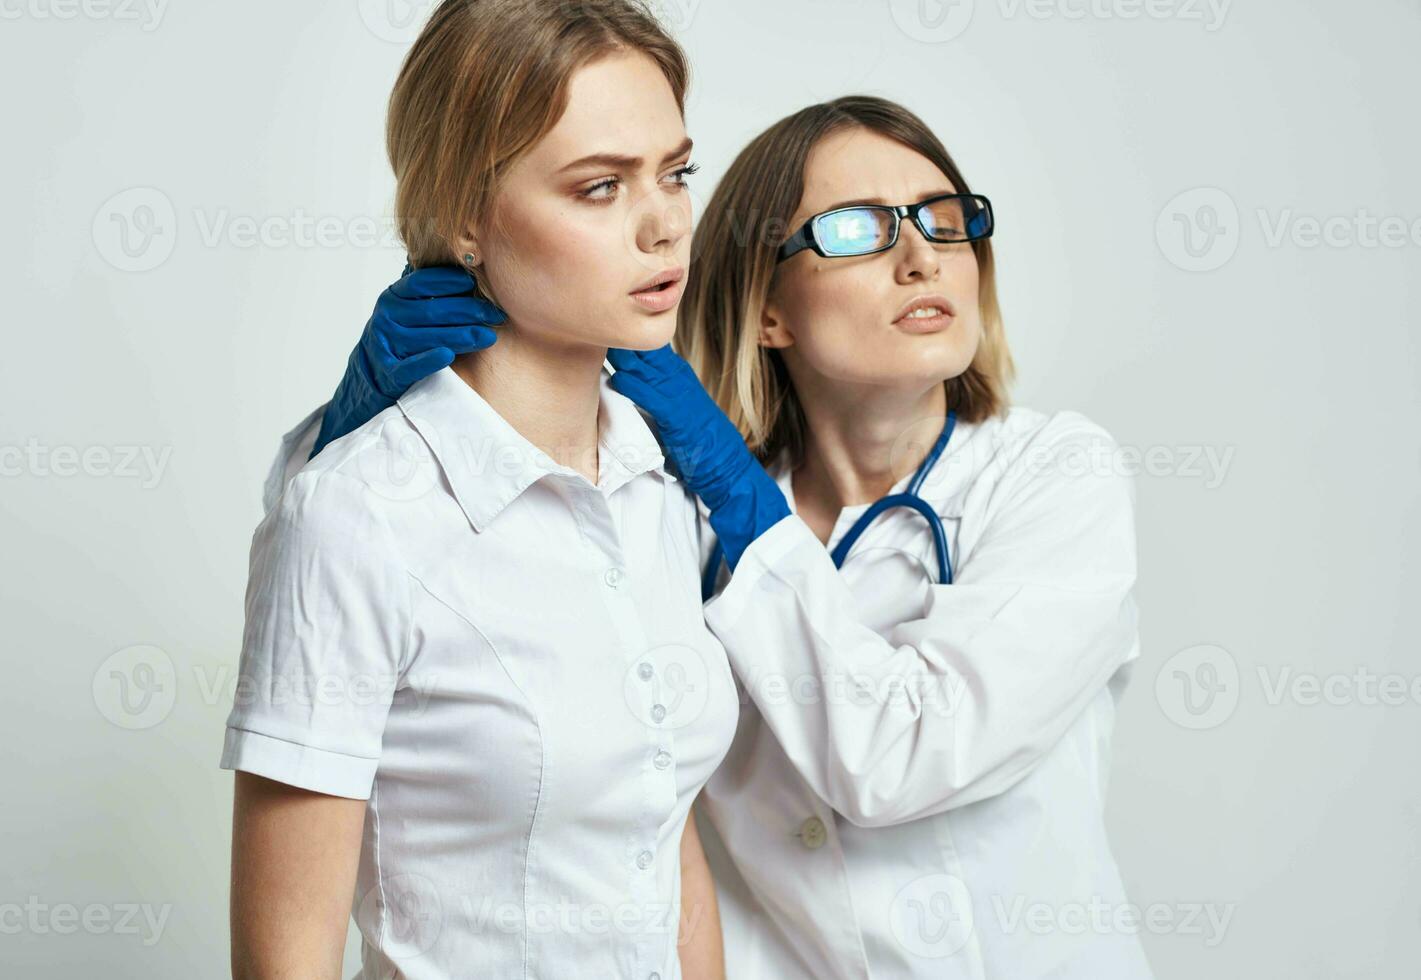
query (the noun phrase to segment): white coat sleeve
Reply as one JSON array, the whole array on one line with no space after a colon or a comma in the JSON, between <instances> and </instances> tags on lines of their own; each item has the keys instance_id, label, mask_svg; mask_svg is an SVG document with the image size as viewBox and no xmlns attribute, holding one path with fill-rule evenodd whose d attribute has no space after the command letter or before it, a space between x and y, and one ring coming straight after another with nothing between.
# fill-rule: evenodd
<instances>
[{"instance_id":1,"label":"white coat sleeve","mask_svg":"<svg viewBox=\"0 0 1421 980\"><path fill-rule=\"evenodd\" d=\"M319 434L320 426L329 402L319 406L283 436L276 455L270 466L263 487L263 513L271 513L287 484L304 466Z\"/></svg>"},{"instance_id":2,"label":"white coat sleeve","mask_svg":"<svg viewBox=\"0 0 1421 980\"><path fill-rule=\"evenodd\" d=\"M1068 424L1043 427L1037 438L1061 453L1052 464L1008 468L990 495L980 539L950 585L932 585L925 617L895 626L885 638L856 618L856 601L821 542L796 514L782 520L748 547L724 592L705 606L706 619L793 765L821 798L856 825L881 826L911 821L999 794L1028 774L1121 666L1138 655L1133 481L1119 471L1109 434L1079 413L1062 413ZM1087 466L1070 454L1081 447L1107 459Z\"/></svg>"}]
</instances>

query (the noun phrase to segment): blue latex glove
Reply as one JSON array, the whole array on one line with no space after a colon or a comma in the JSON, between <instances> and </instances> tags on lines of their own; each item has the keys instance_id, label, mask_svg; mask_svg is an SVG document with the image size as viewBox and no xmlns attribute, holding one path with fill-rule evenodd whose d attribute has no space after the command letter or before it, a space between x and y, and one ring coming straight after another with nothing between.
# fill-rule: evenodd
<instances>
[{"instance_id":1,"label":"blue latex glove","mask_svg":"<svg viewBox=\"0 0 1421 980\"><path fill-rule=\"evenodd\" d=\"M362 336L349 358L347 369L325 413L311 456L315 456L330 442L354 430L390 406L415 382L446 367L460 354L484 349L496 342L497 334L490 327L506 322L506 314L494 304L475 295L473 275L462 267L434 266L414 270L407 264L401 278L381 293Z\"/></svg>"},{"instance_id":2,"label":"blue latex glove","mask_svg":"<svg viewBox=\"0 0 1421 980\"><path fill-rule=\"evenodd\" d=\"M718 537L732 572L749 543L791 512L782 492L748 448L738 430L706 391L692 368L667 345L652 351L608 350L608 358L616 371L608 383L648 412L656 422L663 447L684 483L705 502L710 512L709 520Z\"/></svg>"}]
</instances>

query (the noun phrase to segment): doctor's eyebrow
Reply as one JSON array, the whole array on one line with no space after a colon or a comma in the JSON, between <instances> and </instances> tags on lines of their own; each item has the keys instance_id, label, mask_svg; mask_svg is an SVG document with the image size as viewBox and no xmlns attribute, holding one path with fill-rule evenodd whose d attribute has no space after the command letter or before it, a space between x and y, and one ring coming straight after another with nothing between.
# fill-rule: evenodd
<instances>
[{"instance_id":1,"label":"doctor's eyebrow","mask_svg":"<svg viewBox=\"0 0 1421 980\"><path fill-rule=\"evenodd\" d=\"M869 197L847 200L818 209L814 213L820 213L842 208L869 205L888 205L887 201L881 197ZM942 195L958 193L950 187L943 187L938 189L924 192L914 197L913 201L918 202Z\"/></svg>"},{"instance_id":2,"label":"doctor's eyebrow","mask_svg":"<svg viewBox=\"0 0 1421 980\"><path fill-rule=\"evenodd\" d=\"M580 167L596 165L612 170L636 170L641 168L645 161L643 157L621 155L608 153L601 153L587 156L567 164L558 171L558 175ZM685 140L662 158L661 164L664 165L690 152L693 146L693 140L688 136Z\"/></svg>"}]
</instances>

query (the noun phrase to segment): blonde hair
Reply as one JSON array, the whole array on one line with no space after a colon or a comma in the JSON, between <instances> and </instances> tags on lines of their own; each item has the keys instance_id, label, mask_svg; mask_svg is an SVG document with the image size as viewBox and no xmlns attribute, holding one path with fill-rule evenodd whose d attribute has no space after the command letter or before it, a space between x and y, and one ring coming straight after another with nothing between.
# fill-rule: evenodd
<instances>
[{"instance_id":1,"label":"blonde hair","mask_svg":"<svg viewBox=\"0 0 1421 980\"><path fill-rule=\"evenodd\" d=\"M778 246L796 229L787 227L803 199L805 165L813 148L826 136L850 127L862 127L902 142L936 164L960 193L972 193L945 147L920 118L901 105L873 96L848 96L800 110L763 131L739 155L719 183L697 227L692 243L693 260L679 314L674 347L685 357L761 461L768 462L787 452L791 468L803 461L806 426L804 414L779 351L758 343L761 314L776 283ZM979 267L979 304L984 333L973 360L964 374L946 380L947 406L963 421L976 422L1008 410L1007 388L1015 374L998 303L990 238L971 243Z\"/></svg>"},{"instance_id":2,"label":"blonde hair","mask_svg":"<svg viewBox=\"0 0 1421 980\"><path fill-rule=\"evenodd\" d=\"M398 230L414 267L461 263L458 242L467 225L488 220L504 173L554 127L567 107L569 80L578 69L613 52L638 51L652 58L664 72L683 114L689 75L688 59L642 0L442 0L406 56L390 98L387 122L387 153L397 181L395 212Z\"/></svg>"}]
</instances>

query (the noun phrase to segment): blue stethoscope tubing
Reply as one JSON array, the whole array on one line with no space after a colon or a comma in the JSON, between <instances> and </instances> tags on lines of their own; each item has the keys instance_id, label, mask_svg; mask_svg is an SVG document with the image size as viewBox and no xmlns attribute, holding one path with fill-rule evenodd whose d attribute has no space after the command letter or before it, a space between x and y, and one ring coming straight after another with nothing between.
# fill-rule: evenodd
<instances>
[{"instance_id":1,"label":"blue stethoscope tubing","mask_svg":"<svg viewBox=\"0 0 1421 980\"><path fill-rule=\"evenodd\" d=\"M937 581L942 584L953 584L953 572L945 530L940 516L920 497L919 492L927 476L942 454L949 442L957 420L956 411L948 411L942 431L934 445L922 462L904 492L887 496L875 502L856 520L830 554L836 568L841 568L855 542L872 523L887 510L897 507L910 507L924 517L932 534L937 562ZM703 602L712 598L723 557L723 548L718 540L703 574L702 585Z\"/></svg>"}]
</instances>

